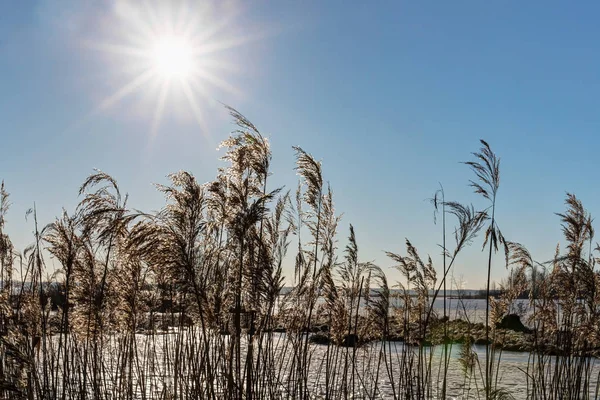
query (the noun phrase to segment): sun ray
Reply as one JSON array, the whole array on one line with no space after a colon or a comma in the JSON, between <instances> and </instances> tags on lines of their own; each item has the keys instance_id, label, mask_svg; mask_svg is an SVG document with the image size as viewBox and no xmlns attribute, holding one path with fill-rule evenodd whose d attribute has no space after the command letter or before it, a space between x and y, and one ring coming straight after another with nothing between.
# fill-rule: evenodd
<instances>
[{"instance_id":1,"label":"sun ray","mask_svg":"<svg viewBox=\"0 0 600 400\"><path fill-rule=\"evenodd\" d=\"M97 50L118 55L123 55L136 57L143 58L147 58L149 54L148 50L138 47L126 45L106 43L96 43L88 41L85 41L82 43L92 50Z\"/></svg>"},{"instance_id":2,"label":"sun ray","mask_svg":"<svg viewBox=\"0 0 600 400\"><path fill-rule=\"evenodd\" d=\"M154 33L153 33L152 29L151 24L148 24L143 16L140 15L140 10L130 4L129 2L124 1L122 2L116 2L115 7L117 14L121 19L126 20L127 24L131 29L128 33L134 33L138 36L145 37L152 37Z\"/></svg>"},{"instance_id":3,"label":"sun ray","mask_svg":"<svg viewBox=\"0 0 600 400\"><path fill-rule=\"evenodd\" d=\"M209 68L216 71L225 71L229 72L238 73L242 71L239 65L223 60L215 60L206 58L202 60L197 69L205 69Z\"/></svg>"},{"instance_id":4,"label":"sun ray","mask_svg":"<svg viewBox=\"0 0 600 400\"><path fill-rule=\"evenodd\" d=\"M206 124L203 118L202 112L196 100L196 98L188 82L182 82L182 88L185 95L188 101L193 114L196 120L200 127L200 129L205 138L212 141L209 134L206 128Z\"/></svg>"},{"instance_id":5,"label":"sun ray","mask_svg":"<svg viewBox=\"0 0 600 400\"><path fill-rule=\"evenodd\" d=\"M215 22L211 20L212 24L208 25L203 21L198 18L190 19L185 27L183 27L183 34L197 37L199 42L208 42L220 33L226 30L229 25L230 27L238 14L239 16L239 10L238 12L229 14ZM200 25L202 29L198 31Z\"/></svg>"},{"instance_id":6,"label":"sun ray","mask_svg":"<svg viewBox=\"0 0 600 400\"><path fill-rule=\"evenodd\" d=\"M181 1L177 10L176 15L174 19L174 25L178 27L181 27L185 25L186 21L186 19L191 20L193 20L193 18L188 18L189 11L186 7L186 5L182 2ZM184 33L185 35L185 30Z\"/></svg>"},{"instance_id":7,"label":"sun ray","mask_svg":"<svg viewBox=\"0 0 600 400\"><path fill-rule=\"evenodd\" d=\"M153 114L153 120L152 122L150 139L152 142L155 137L158 131L164 110L167 96L169 91L171 80L164 80L161 84L155 110Z\"/></svg>"},{"instance_id":8,"label":"sun ray","mask_svg":"<svg viewBox=\"0 0 600 400\"><path fill-rule=\"evenodd\" d=\"M152 35L156 35L156 34L164 29L166 24L166 18L160 18L155 6L154 9L148 0L142 1L144 11L148 19L148 27L151 29ZM159 2L155 4L160 4Z\"/></svg>"},{"instance_id":9,"label":"sun ray","mask_svg":"<svg viewBox=\"0 0 600 400\"><path fill-rule=\"evenodd\" d=\"M155 71L151 70L148 70L135 78L131 81L122 87L113 94L100 103L97 109L105 109L110 107L118 101L122 99L128 95L132 93L142 85L147 82L151 80L155 75Z\"/></svg>"},{"instance_id":10,"label":"sun ray","mask_svg":"<svg viewBox=\"0 0 600 400\"><path fill-rule=\"evenodd\" d=\"M224 90L231 94L238 96L242 95L241 91L234 86L223 79L220 78L215 75L204 69L205 70L197 70L196 73L197 76L210 83L214 86Z\"/></svg>"},{"instance_id":11,"label":"sun ray","mask_svg":"<svg viewBox=\"0 0 600 400\"><path fill-rule=\"evenodd\" d=\"M197 93L200 97L207 99L211 99L211 97L208 91L205 86L207 86L202 84L202 82L195 76L193 76L189 79L188 84L193 93Z\"/></svg>"},{"instance_id":12,"label":"sun ray","mask_svg":"<svg viewBox=\"0 0 600 400\"><path fill-rule=\"evenodd\" d=\"M101 111L109 108L113 105L138 89L143 85L151 80L156 74L152 71L147 71L140 75L139 75L112 94L101 101L99 105L82 117L72 123L65 131L66 133L79 128L89 121L91 117Z\"/></svg>"},{"instance_id":13,"label":"sun ray","mask_svg":"<svg viewBox=\"0 0 600 400\"><path fill-rule=\"evenodd\" d=\"M218 42L208 42L200 45L194 49L193 53L197 56L204 56L212 54L218 52L235 48L256 40L260 39L263 35L256 34L256 35L244 37L232 38Z\"/></svg>"}]
</instances>

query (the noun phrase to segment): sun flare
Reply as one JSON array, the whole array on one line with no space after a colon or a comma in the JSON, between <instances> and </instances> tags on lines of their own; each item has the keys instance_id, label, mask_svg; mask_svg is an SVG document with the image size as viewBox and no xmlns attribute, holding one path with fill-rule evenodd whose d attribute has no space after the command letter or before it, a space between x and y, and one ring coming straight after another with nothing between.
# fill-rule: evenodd
<instances>
[{"instance_id":1,"label":"sun flare","mask_svg":"<svg viewBox=\"0 0 600 400\"><path fill-rule=\"evenodd\" d=\"M189 77L193 67L193 47L184 37L170 36L166 36L158 39L153 49L152 56L157 73L162 77L167 78L174 78L185 79Z\"/></svg>"},{"instance_id":2,"label":"sun flare","mask_svg":"<svg viewBox=\"0 0 600 400\"><path fill-rule=\"evenodd\" d=\"M92 48L103 52L108 63L109 83L110 90L92 113L112 108L128 97L133 98L131 113L149 119L151 136L156 134L165 115L172 119L194 119L203 131L207 130L204 124L206 113L222 99L241 96L241 90L230 80L240 71L238 49L262 37L252 25L245 25L242 33L237 27L237 21L244 16L235 2L226 4L218 0L209 0L201 2L186 0L180 2L123 0L114 3L95 38L84 41Z\"/></svg>"}]
</instances>

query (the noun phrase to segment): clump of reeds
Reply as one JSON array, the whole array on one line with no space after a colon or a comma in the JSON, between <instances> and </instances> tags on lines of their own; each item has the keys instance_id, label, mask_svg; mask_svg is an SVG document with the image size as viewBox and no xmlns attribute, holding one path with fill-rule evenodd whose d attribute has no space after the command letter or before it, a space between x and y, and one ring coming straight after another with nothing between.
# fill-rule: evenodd
<instances>
[{"instance_id":1,"label":"clump of reeds","mask_svg":"<svg viewBox=\"0 0 600 400\"><path fill-rule=\"evenodd\" d=\"M249 120L235 110L229 109L236 126L230 137L222 143L224 167L206 184L185 170L168 175L169 184L157 185L166 202L158 212L146 213L128 208L128 198L111 175L97 170L80 187L80 202L72 214L64 210L52 224L39 228L35 206L32 210L33 242L21 255L15 251L5 228L10 199L2 183L0 197L0 398L47 399L171 399L216 398L223 399L394 398L427 399L448 396L453 346L448 334L447 280L460 255L487 223L483 248L488 251L485 334L487 346L484 366L473 350L473 337L467 334L457 354L464 373L462 395L491 399L510 398L499 381L505 332L498 326L523 292L529 289L533 350L525 375L528 381L528 397L537 399L586 398L592 393L593 356L600 338L600 275L594 268L592 219L576 196L567 195L567 212L560 215L568 247L548 263L536 263L524 246L504 240L496 220L496 201L499 184L499 160L485 141L469 166L477 175L471 186L489 202L484 210L445 199L443 189L435 194L433 206L442 216L442 257L438 270L432 257L422 257L413 243L406 239L405 253L386 253L402 276L394 291L382 267L360 258L358 234L351 224L346 246L339 250L337 241L341 218L335 209L333 191L324 177L323 164L301 148L294 147L299 183L296 195L269 187L272 155L269 141ZM503 246L511 275L498 299L490 298L492 255ZM284 272L292 239L294 274L286 280ZM454 244L446 240L447 217L455 219ZM444 298L443 313L438 315L433 304L440 295ZM54 270L46 264L48 255L60 269ZM436 339L431 332L442 327L443 336ZM444 346L440 356L435 355L434 346Z\"/></svg>"}]
</instances>

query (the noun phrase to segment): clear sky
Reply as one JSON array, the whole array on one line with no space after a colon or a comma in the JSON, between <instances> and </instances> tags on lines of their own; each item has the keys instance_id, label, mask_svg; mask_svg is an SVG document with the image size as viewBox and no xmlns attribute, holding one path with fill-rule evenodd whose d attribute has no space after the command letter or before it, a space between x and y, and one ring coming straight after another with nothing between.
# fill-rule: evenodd
<instances>
[{"instance_id":1,"label":"clear sky","mask_svg":"<svg viewBox=\"0 0 600 400\"><path fill-rule=\"evenodd\" d=\"M13 203L6 229L21 250L31 242L31 221L25 222L25 211L36 203L41 223L51 222L63 207L72 211L77 203L77 189L94 167L112 174L130 195L132 207L153 211L164 204L151 183L166 183L166 174L182 169L191 171L201 182L213 180L219 164L217 146L233 128L219 101L233 106L252 120L271 141L273 150L273 186L296 187L292 145L299 145L323 161L325 176L334 189L337 210L345 215L340 228L340 247L344 246L348 223L355 225L362 260L374 260L386 269L391 265L382 251L404 252L405 236L425 255L430 252L439 268L440 230L433 224L432 209L427 200L442 182L448 200L485 204L467 186L472 173L458 161L467 161L483 137L502 159L497 219L506 238L526 244L538 260L550 259L561 236L559 219L553 213L562 211L566 191L576 193L593 214L598 214L598 151L600 75L600 5L595 2L512 1L392 2L309 1L182 3L146 2L26 0L0 3L0 179L4 179ZM176 35L187 25L186 40L203 51L194 56L193 79L186 75L165 90L166 73L148 78L144 71L156 67L156 45L173 26ZM458 262L456 271L471 289L483 286L485 269L479 238ZM499 254L494 263L494 277L504 277L503 256ZM166 70L178 55L169 53L160 60Z\"/></svg>"}]
</instances>

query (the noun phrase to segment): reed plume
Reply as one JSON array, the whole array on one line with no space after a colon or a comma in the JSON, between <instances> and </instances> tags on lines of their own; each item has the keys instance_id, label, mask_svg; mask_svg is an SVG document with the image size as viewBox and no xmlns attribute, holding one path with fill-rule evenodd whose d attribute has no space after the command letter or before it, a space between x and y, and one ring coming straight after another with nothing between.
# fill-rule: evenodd
<instances>
[{"instance_id":1,"label":"reed plume","mask_svg":"<svg viewBox=\"0 0 600 400\"><path fill-rule=\"evenodd\" d=\"M504 245L506 253L506 242L498 226L495 218L497 194L500 182L500 160L491 149L490 145L485 140L480 140L482 146L479 152L472 153L476 161L469 161L465 163L476 176L477 180L470 180L470 185L476 193L488 200L489 204L487 211L490 215L489 225L486 230L483 245L483 250L489 244L486 289L486 341L489 342L489 315L490 303L489 305L492 259L492 255L494 251L498 251L500 245ZM486 346L486 363L485 386L486 397L490 398L492 391L492 371L494 360L490 358L490 351L489 346Z\"/></svg>"}]
</instances>

